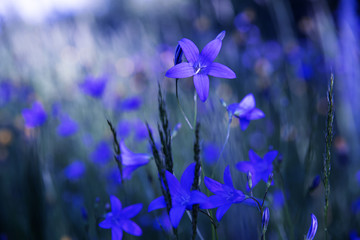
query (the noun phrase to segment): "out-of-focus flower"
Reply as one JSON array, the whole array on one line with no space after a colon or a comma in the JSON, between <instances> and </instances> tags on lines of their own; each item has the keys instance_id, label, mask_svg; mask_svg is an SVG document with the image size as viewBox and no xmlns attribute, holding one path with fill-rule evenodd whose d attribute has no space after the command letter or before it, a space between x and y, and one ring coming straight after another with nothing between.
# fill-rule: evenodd
<instances>
[{"instance_id":1,"label":"out-of-focus flower","mask_svg":"<svg viewBox=\"0 0 360 240\"><path fill-rule=\"evenodd\" d=\"M148 163L151 157L151 156L147 154L135 153L131 152L126 146L123 140L120 142L122 166L124 166L123 173L123 177L124 179L128 179L131 177L131 173L137 169L138 168Z\"/></svg>"},{"instance_id":2,"label":"out-of-focus flower","mask_svg":"<svg viewBox=\"0 0 360 240\"><path fill-rule=\"evenodd\" d=\"M4 81L0 83L0 106L2 106L8 103L11 99L12 95L13 87L10 83L11 82Z\"/></svg>"},{"instance_id":3,"label":"out-of-focus flower","mask_svg":"<svg viewBox=\"0 0 360 240\"><path fill-rule=\"evenodd\" d=\"M186 57L188 61L187 63L181 63L177 64L171 68L166 72L166 76L170 78L185 78L189 77L194 76L194 79L193 79L195 87L201 101L205 102L208 96L209 90L209 79L208 75L221 78L236 78L235 73L231 69L226 66L216 62L213 62L217 56L221 48L222 42L225 32L221 32L215 39L208 43L200 53L198 49L194 43L190 40L185 38L179 41L179 44Z\"/></svg>"},{"instance_id":4,"label":"out-of-focus flower","mask_svg":"<svg viewBox=\"0 0 360 240\"><path fill-rule=\"evenodd\" d=\"M313 214L311 214L311 218L312 218L310 227L308 233L306 237L306 240L313 240L314 237L317 231L318 223L316 216Z\"/></svg>"},{"instance_id":5,"label":"out-of-focus flower","mask_svg":"<svg viewBox=\"0 0 360 240\"><path fill-rule=\"evenodd\" d=\"M22 112L23 117L25 121L25 126L29 128L33 128L39 126L41 126L46 121L47 117L47 115L44 109L42 104L40 102L36 101L37 102L34 102L31 109L24 109Z\"/></svg>"},{"instance_id":6,"label":"out-of-focus flower","mask_svg":"<svg viewBox=\"0 0 360 240\"><path fill-rule=\"evenodd\" d=\"M112 150L106 141L102 141L98 143L95 149L92 153L91 155L91 159L96 163L102 164L106 164L111 158L113 154L112 155Z\"/></svg>"},{"instance_id":7,"label":"out-of-focus flower","mask_svg":"<svg viewBox=\"0 0 360 240\"><path fill-rule=\"evenodd\" d=\"M148 137L148 133L145 123L140 120L136 120L138 121L135 121L133 126L135 130L135 138L140 141L146 139Z\"/></svg>"},{"instance_id":8,"label":"out-of-focus flower","mask_svg":"<svg viewBox=\"0 0 360 240\"><path fill-rule=\"evenodd\" d=\"M99 78L92 77L88 77L79 85L83 92L95 98L101 98L105 89L108 79L105 77L97 77Z\"/></svg>"},{"instance_id":9,"label":"out-of-focus flower","mask_svg":"<svg viewBox=\"0 0 360 240\"><path fill-rule=\"evenodd\" d=\"M68 165L64 170L64 174L67 179L75 181L81 178L84 174L86 169L85 164L81 161L77 160Z\"/></svg>"},{"instance_id":10,"label":"out-of-focus flower","mask_svg":"<svg viewBox=\"0 0 360 240\"><path fill-rule=\"evenodd\" d=\"M63 115L61 119L61 123L58 125L57 129L57 133L59 136L66 137L70 136L76 133L78 129L78 124L72 119L67 115Z\"/></svg>"},{"instance_id":11,"label":"out-of-focus flower","mask_svg":"<svg viewBox=\"0 0 360 240\"><path fill-rule=\"evenodd\" d=\"M266 183L269 179L269 175L273 172L273 167L272 163L273 161L276 157L278 153L278 151L274 150L269 152L265 154L263 159L256 154L253 150L249 150L249 153L248 153L250 161L243 161L236 164L237 169L242 172L246 173L250 172L252 177L252 182L253 186L256 186L259 181L262 180Z\"/></svg>"},{"instance_id":12,"label":"out-of-focus flower","mask_svg":"<svg viewBox=\"0 0 360 240\"><path fill-rule=\"evenodd\" d=\"M313 191L319 186L321 178L320 175L316 175L313 180L311 186L309 188L309 192L312 192Z\"/></svg>"},{"instance_id":13,"label":"out-of-focus flower","mask_svg":"<svg viewBox=\"0 0 360 240\"><path fill-rule=\"evenodd\" d=\"M209 190L215 194L215 195L209 197L208 203L206 207L210 208L214 208L219 207L217 210L216 215L217 220L220 221L225 213L226 213L232 204L241 203L246 199L246 195L241 191L234 188L229 166L228 165L225 169L223 177L224 185L212 179L205 176L204 181L206 186Z\"/></svg>"},{"instance_id":14,"label":"out-of-focus flower","mask_svg":"<svg viewBox=\"0 0 360 240\"><path fill-rule=\"evenodd\" d=\"M205 145L204 145L202 153L203 153L203 155L205 162L209 164L213 164L217 161L220 151L219 147L217 145L210 143Z\"/></svg>"},{"instance_id":15,"label":"out-of-focus flower","mask_svg":"<svg viewBox=\"0 0 360 240\"><path fill-rule=\"evenodd\" d=\"M132 125L131 127L131 122L127 120L122 120L118 123L117 128L117 133L118 137L120 137L122 139L128 137L129 133L130 134L131 129Z\"/></svg>"},{"instance_id":16,"label":"out-of-focus flower","mask_svg":"<svg viewBox=\"0 0 360 240\"><path fill-rule=\"evenodd\" d=\"M234 116L239 119L241 129L244 131L248 126L251 120L256 120L265 117L265 115L260 109L256 108L255 107L256 103L253 94L249 94L245 96L243 100L239 103L230 104L227 108L229 114L229 118L233 118L231 117Z\"/></svg>"},{"instance_id":17,"label":"out-of-focus flower","mask_svg":"<svg viewBox=\"0 0 360 240\"><path fill-rule=\"evenodd\" d=\"M172 207L170 211L170 219L173 227L177 227L186 209L191 210L193 204L200 204L201 209L203 204L207 203L208 198L203 193L196 190L191 191L191 189L193 182L195 170L195 163L191 163L185 170L181 178L180 183L174 175L167 171L166 172L166 179L168 183L170 193L172 202ZM150 203L148 210L149 212L158 209L166 207L164 196L160 196L162 197L157 198Z\"/></svg>"},{"instance_id":18,"label":"out-of-focus flower","mask_svg":"<svg viewBox=\"0 0 360 240\"><path fill-rule=\"evenodd\" d=\"M107 213L105 220L99 223L99 227L107 229L111 228L112 232L112 240L121 240L123 235L123 231L124 231L132 235L138 236L142 236L142 231L140 227L134 222L129 219L136 215L140 212L142 208L142 204L135 204L127 207L123 209L120 200L114 196L110 196L111 212Z\"/></svg>"},{"instance_id":19,"label":"out-of-focus flower","mask_svg":"<svg viewBox=\"0 0 360 240\"><path fill-rule=\"evenodd\" d=\"M122 101L121 106L121 110L126 111L131 111L138 110L141 106L142 102L140 98L136 96L128 98L127 98Z\"/></svg>"}]
</instances>

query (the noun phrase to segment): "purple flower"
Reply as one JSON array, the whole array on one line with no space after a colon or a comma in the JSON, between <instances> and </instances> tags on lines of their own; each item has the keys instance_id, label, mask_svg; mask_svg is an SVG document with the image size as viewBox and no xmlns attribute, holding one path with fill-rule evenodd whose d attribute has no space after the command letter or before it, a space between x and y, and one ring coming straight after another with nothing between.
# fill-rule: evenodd
<instances>
[{"instance_id":1,"label":"purple flower","mask_svg":"<svg viewBox=\"0 0 360 240\"><path fill-rule=\"evenodd\" d=\"M259 109L255 108L256 103L253 94L249 94L243 98L243 100L239 103L230 104L227 108L229 115L229 119L233 116L237 117L239 120L240 126L243 131L247 128L251 120L256 120L265 117L265 114Z\"/></svg>"},{"instance_id":2,"label":"purple flower","mask_svg":"<svg viewBox=\"0 0 360 240\"><path fill-rule=\"evenodd\" d=\"M37 102L34 102L31 109L24 109L22 112L23 117L25 121L25 126L29 128L33 128L39 126L41 126L46 121L47 117L47 115L44 109L42 104L40 102L36 101Z\"/></svg>"},{"instance_id":3,"label":"purple flower","mask_svg":"<svg viewBox=\"0 0 360 240\"><path fill-rule=\"evenodd\" d=\"M138 168L148 163L151 157L147 154L134 153L129 150L126 146L123 140L120 143L121 153L122 165L124 166L123 171L123 177L124 179L128 179L131 177L131 173L137 169Z\"/></svg>"},{"instance_id":4,"label":"purple flower","mask_svg":"<svg viewBox=\"0 0 360 240\"><path fill-rule=\"evenodd\" d=\"M273 166L272 163L273 161L276 157L278 153L276 150L270 151L269 152L265 154L263 159L256 154L253 150L249 150L249 153L248 153L250 161L243 161L236 164L237 169L242 172L246 173L250 172L252 177L252 183L254 187L260 180L262 180L266 183L268 181L269 177L273 170Z\"/></svg>"},{"instance_id":5,"label":"purple flower","mask_svg":"<svg viewBox=\"0 0 360 240\"><path fill-rule=\"evenodd\" d=\"M208 143L210 144L205 144L203 148L203 157L206 163L211 164L209 165L215 164L218 159L218 158L220 151L219 147L216 145L212 143Z\"/></svg>"},{"instance_id":6,"label":"purple flower","mask_svg":"<svg viewBox=\"0 0 360 240\"><path fill-rule=\"evenodd\" d=\"M98 143L95 149L92 153L91 155L91 159L96 163L103 164L107 163L111 158L113 154L112 155L112 151L107 142L103 141L102 141Z\"/></svg>"},{"instance_id":7,"label":"purple flower","mask_svg":"<svg viewBox=\"0 0 360 240\"><path fill-rule=\"evenodd\" d=\"M117 126L117 133L118 137L122 138L126 138L130 134L131 126L131 122L127 120L123 120L119 122Z\"/></svg>"},{"instance_id":8,"label":"purple flower","mask_svg":"<svg viewBox=\"0 0 360 240\"><path fill-rule=\"evenodd\" d=\"M95 98L99 98L102 96L106 86L106 84L108 80L106 77L97 77L99 78L92 77L88 77L86 78L85 78L84 82L79 85L83 92Z\"/></svg>"},{"instance_id":9,"label":"purple flower","mask_svg":"<svg viewBox=\"0 0 360 240\"><path fill-rule=\"evenodd\" d=\"M72 119L67 115L64 115L61 120L60 126L59 124L57 128L57 133L59 136L66 137L70 136L76 133L78 129L78 124Z\"/></svg>"},{"instance_id":10,"label":"purple flower","mask_svg":"<svg viewBox=\"0 0 360 240\"><path fill-rule=\"evenodd\" d=\"M140 98L135 96L136 97L132 97L124 99L121 104L121 110L126 111L131 111L136 110L140 108L142 103Z\"/></svg>"},{"instance_id":11,"label":"purple flower","mask_svg":"<svg viewBox=\"0 0 360 240\"><path fill-rule=\"evenodd\" d=\"M81 178L85 172L86 166L85 168L85 164L81 161L77 160L79 161L75 161L68 165L64 170L64 174L67 179L76 181L77 180Z\"/></svg>"},{"instance_id":12,"label":"purple flower","mask_svg":"<svg viewBox=\"0 0 360 240\"><path fill-rule=\"evenodd\" d=\"M210 208L214 208L219 207L217 210L216 215L217 220L220 221L225 213L226 213L232 204L241 203L246 199L246 195L241 191L234 188L229 166L228 165L225 169L223 177L224 185L210 178L206 177L204 179L205 184L208 189L216 195L214 195L209 197L209 202L206 207Z\"/></svg>"},{"instance_id":13,"label":"purple flower","mask_svg":"<svg viewBox=\"0 0 360 240\"><path fill-rule=\"evenodd\" d=\"M123 231L124 231L132 235L138 236L142 236L142 231L140 227L134 222L129 219L136 215L140 212L142 208L142 204L135 204L127 207L123 209L120 200L114 196L110 196L111 212L107 213L105 220L99 223L99 227L107 229L111 228L112 232L112 240L121 240L123 235Z\"/></svg>"},{"instance_id":14,"label":"purple flower","mask_svg":"<svg viewBox=\"0 0 360 240\"><path fill-rule=\"evenodd\" d=\"M170 193L172 202L172 207L170 211L170 219L173 227L177 227L186 209L191 210L193 204L200 204L201 209L203 204L207 203L207 198L205 194L196 190L190 191L193 183L195 168L195 163L191 163L185 170L181 178L180 183L174 175L167 171L166 172L166 179L168 183ZM148 208L148 212L158 209L166 207L164 196L161 196L151 202Z\"/></svg>"},{"instance_id":15,"label":"purple flower","mask_svg":"<svg viewBox=\"0 0 360 240\"><path fill-rule=\"evenodd\" d=\"M217 56L221 48L222 42L225 32L221 32L215 39L208 43L200 53L198 49L194 43L191 40L184 38L178 42L180 46L185 55L188 62L185 62L177 64L168 70L165 75L170 78L185 78L189 77L194 76L194 84L197 92L201 101L205 102L208 96L209 90L209 79L208 74L215 77L226 78L232 79L237 77L231 69L226 66L216 62L213 62Z\"/></svg>"},{"instance_id":16,"label":"purple flower","mask_svg":"<svg viewBox=\"0 0 360 240\"><path fill-rule=\"evenodd\" d=\"M314 237L317 231L318 223L316 216L313 214L311 214L311 218L312 218L310 227L307 235L306 240L313 240Z\"/></svg>"},{"instance_id":17,"label":"purple flower","mask_svg":"<svg viewBox=\"0 0 360 240\"><path fill-rule=\"evenodd\" d=\"M148 132L146 126L143 121L137 120L138 121L134 122L135 134L136 139L140 141L141 140L143 140L147 138L148 136Z\"/></svg>"}]
</instances>

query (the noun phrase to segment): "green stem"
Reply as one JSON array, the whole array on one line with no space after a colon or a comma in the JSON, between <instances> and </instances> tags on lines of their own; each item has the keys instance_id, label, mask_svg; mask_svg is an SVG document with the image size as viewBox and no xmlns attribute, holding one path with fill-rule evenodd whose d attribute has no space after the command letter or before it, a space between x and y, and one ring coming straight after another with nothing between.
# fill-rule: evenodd
<instances>
[{"instance_id":1,"label":"green stem","mask_svg":"<svg viewBox=\"0 0 360 240\"><path fill-rule=\"evenodd\" d=\"M197 122L197 94L195 90L194 97L194 119L193 126L195 126Z\"/></svg>"}]
</instances>

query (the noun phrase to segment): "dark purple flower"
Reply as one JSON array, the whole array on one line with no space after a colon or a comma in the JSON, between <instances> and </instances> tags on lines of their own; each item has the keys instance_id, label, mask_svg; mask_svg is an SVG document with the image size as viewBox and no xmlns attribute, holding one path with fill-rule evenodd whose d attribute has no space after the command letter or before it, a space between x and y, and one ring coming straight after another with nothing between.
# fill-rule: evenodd
<instances>
[{"instance_id":1,"label":"dark purple flower","mask_svg":"<svg viewBox=\"0 0 360 240\"><path fill-rule=\"evenodd\" d=\"M84 82L79 85L83 92L93 97L98 98L102 97L104 91L108 80L106 77L97 77L99 78L91 77L92 76L85 78Z\"/></svg>"},{"instance_id":2,"label":"dark purple flower","mask_svg":"<svg viewBox=\"0 0 360 240\"><path fill-rule=\"evenodd\" d=\"M320 175L316 175L313 180L311 186L309 188L309 192L312 192L313 191L319 186L321 179Z\"/></svg>"},{"instance_id":3,"label":"dark purple flower","mask_svg":"<svg viewBox=\"0 0 360 240\"><path fill-rule=\"evenodd\" d=\"M42 104L40 102L36 101L37 102L34 102L31 109L24 109L22 112L23 117L25 121L25 126L29 128L33 128L39 126L41 126L46 121L47 117L47 115L44 109Z\"/></svg>"},{"instance_id":4,"label":"dark purple flower","mask_svg":"<svg viewBox=\"0 0 360 240\"><path fill-rule=\"evenodd\" d=\"M120 142L122 166L124 166L123 171L123 177L124 179L128 179L131 177L131 173L141 166L146 165L149 161L151 157L151 156L147 154L135 153L131 152L126 146L123 140Z\"/></svg>"},{"instance_id":5,"label":"dark purple flower","mask_svg":"<svg viewBox=\"0 0 360 240\"><path fill-rule=\"evenodd\" d=\"M142 231L140 227L134 222L129 219L136 215L140 212L142 208L142 204L137 204L131 205L123 209L120 200L114 196L110 196L111 212L107 213L105 220L99 223L99 227L107 229L111 228L112 232L112 240L121 240L123 235L123 231L124 231L132 235L138 236L142 236Z\"/></svg>"},{"instance_id":6,"label":"dark purple flower","mask_svg":"<svg viewBox=\"0 0 360 240\"><path fill-rule=\"evenodd\" d=\"M60 125L58 125L57 130L57 134L63 137L67 137L72 135L76 133L78 129L78 124L72 119L67 115L63 115L65 116L62 116Z\"/></svg>"},{"instance_id":7,"label":"dark purple flower","mask_svg":"<svg viewBox=\"0 0 360 240\"><path fill-rule=\"evenodd\" d=\"M113 155L112 150L106 141L102 141L98 143L95 149L92 153L91 155L91 159L96 163L103 164L107 163L111 158Z\"/></svg>"},{"instance_id":8,"label":"dark purple flower","mask_svg":"<svg viewBox=\"0 0 360 240\"><path fill-rule=\"evenodd\" d=\"M310 227L307 235L306 240L313 240L314 237L317 231L318 223L317 219L314 214L311 214L311 218L312 218Z\"/></svg>"},{"instance_id":9,"label":"dark purple flower","mask_svg":"<svg viewBox=\"0 0 360 240\"><path fill-rule=\"evenodd\" d=\"M170 219L173 227L177 227L186 209L191 210L193 204L200 204L201 209L203 204L207 203L207 198L205 194L196 190L190 191L193 183L195 168L195 163L191 163L185 170L181 178L180 183L174 175L167 171L166 172L166 179L168 183L169 188L172 202L172 207L170 211ZM158 209L166 207L164 196L161 196L151 202L148 208L148 212Z\"/></svg>"},{"instance_id":10,"label":"dark purple flower","mask_svg":"<svg viewBox=\"0 0 360 240\"><path fill-rule=\"evenodd\" d=\"M250 172L252 177L252 182L253 186L257 186L255 185L261 180L262 180L266 183L267 183L269 179L269 175L273 172L273 167L272 163L273 161L276 157L278 153L276 150L270 151L265 154L263 159L256 154L253 150L249 150L249 153L248 153L250 161L243 161L236 164L237 169L242 172L246 173Z\"/></svg>"},{"instance_id":11,"label":"dark purple flower","mask_svg":"<svg viewBox=\"0 0 360 240\"><path fill-rule=\"evenodd\" d=\"M178 44L175 51L174 65L176 65L182 62L183 51L181 47L180 48L180 44Z\"/></svg>"},{"instance_id":12,"label":"dark purple flower","mask_svg":"<svg viewBox=\"0 0 360 240\"><path fill-rule=\"evenodd\" d=\"M194 43L191 40L184 38L178 42L180 46L185 55L188 62L179 63L171 68L166 72L166 76L170 78L185 78L189 77L194 76L194 84L197 92L201 101L205 102L208 96L209 90L209 79L208 74L215 77L226 78L236 78L235 73L229 68L217 62L213 62L217 56L221 48L222 42L225 32L221 32L215 39L208 43L200 53L198 49Z\"/></svg>"},{"instance_id":13,"label":"dark purple flower","mask_svg":"<svg viewBox=\"0 0 360 240\"><path fill-rule=\"evenodd\" d=\"M241 203L247 198L245 194L241 191L234 188L229 166L228 165L225 169L223 177L224 185L212 179L205 176L204 181L206 186L209 190L215 194L215 195L209 197L209 203L205 206L209 208L213 208L220 207L217 209L216 216L217 220L220 221L225 213L226 213L232 204Z\"/></svg>"},{"instance_id":14,"label":"dark purple flower","mask_svg":"<svg viewBox=\"0 0 360 240\"><path fill-rule=\"evenodd\" d=\"M260 109L256 108L255 107L256 103L253 94L248 94L240 103L230 104L227 108L229 115L229 119L233 116L237 117L239 120L241 129L244 131L248 126L251 120L256 120L265 117L265 115Z\"/></svg>"},{"instance_id":15,"label":"dark purple flower","mask_svg":"<svg viewBox=\"0 0 360 240\"><path fill-rule=\"evenodd\" d=\"M68 165L64 170L64 174L67 179L76 181L77 180L81 178L85 172L86 168L84 163L81 161L77 160Z\"/></svg>"}]
</instances>

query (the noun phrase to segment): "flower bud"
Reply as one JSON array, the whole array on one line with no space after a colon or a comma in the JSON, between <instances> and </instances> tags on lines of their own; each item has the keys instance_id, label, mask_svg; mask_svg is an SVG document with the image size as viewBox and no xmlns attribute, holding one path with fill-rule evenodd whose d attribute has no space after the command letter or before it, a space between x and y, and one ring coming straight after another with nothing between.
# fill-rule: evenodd
<instances>
[{"instance_id":1,"label":"flower bud","mask_svg":"<svg viewBox=\"0 0 360 240\"><path fill-rule=\"evenodd\" d=\"M182 62L183 51L179 44L178 44L175 51L174 64L175 65L176 65Z\"/></svg>"},{"instance_id":2,"label":"flower bud","mask_svg":"<svg viewBox=\"0 0 360 240\"><path fill-rule=\"evenodd\" d=\"M264 235L267 230L268 225L270 216L269 208L265 208L264 212L263 210L262 219L262 229Z\"/></svg>"},{"instance_id":3,"label":"flower bud","mask_svg":"<svg viewBox=\"0 0 360 240\"><path fill-rule=\"evenodd\" d=\"M319 186L321 178L320 179L320 175L316 175L313 180L311 186L309 188L309 192L312 192L313 191Z\"/></svg>"},{"instance_id":4,"label":"flower bud","mask_svg":"<svg viewBox=\"0 0 360 240\"><path fill-rule=\"evenodd\" d=\"M269 188L272 182L273 178L273 174L272 172L269 176L267 183L267 188Z\"/></svg>"},{"instance_id":5,"label":"flower bud","mask_svg":"<svg viewBox=\"0 0 360 240\"><path fill-rule=\"evenodd\" d=\"M216 39L218 39L223 40L225 36L226 32L227 31L223 31L217 35Z\"/></svg>"},{"instance_id":6,"label":"flower bud","mask_svg":"<svg viewBox=\"0 0 360 240\"><path fill-rule=\"evenodd\" d=\"M311 218L312 218L311 224L306 238L304 239L309 240L313 240L314 237L316 233L318 225L318 223L317 219L314 214L311 214Z\"/></svg>"},{"instance_id":7,"label":"flower bud","mask_svg":"<svg viewBox=\"0 0 360 240\"><path fill-rule=\"evenodd\" d=\"M250 171L249 171L247 175L247 179L249 188L251 191L252 187L252 175Z\"/></svg>"}]
</instances>

